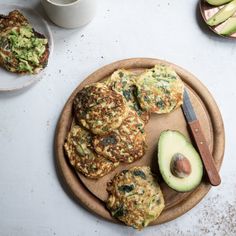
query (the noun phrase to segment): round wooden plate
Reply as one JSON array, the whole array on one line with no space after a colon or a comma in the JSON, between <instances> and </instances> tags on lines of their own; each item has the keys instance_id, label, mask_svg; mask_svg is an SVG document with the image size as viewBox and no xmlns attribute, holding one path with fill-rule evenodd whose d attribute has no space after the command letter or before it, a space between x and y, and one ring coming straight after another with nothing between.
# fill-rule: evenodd
<instances>
[{"instance_id":1,"label":"round wooden plate","mask_svg":"<svg viewBox=\"0 0 236 236\"><path fill-rule=\"evenodd\" d=\"M119 171L135 166L146 165L151 166L152 171L158 175L156 151L158 139L161 131L168 129L179 130L191 140L183 113L180 108L171 113L164 115L160 115L152 114L151 118L145 129L147 133L147 141L148 147L147 152L142 159L131 164L122 164L115 170L102 178L97 180L93 180L86 178L82 175L75 172L68 162L63 149L64 143L72 122L72 106L73 100L78 91L82 89L85 85L103 80L112 74L116 69L123 68L139 73L145 69L153 67L155 64L162 63L172 66L184 82L190 94L191 100L201 125L202 125L206 139L212 152L217 169L219 170L223 159L224 149L224 130L223 123L220 112L213 98L207 89L198 79L188 72L181 68L171 63L157 59L141 58L135 58L133 59L128 59L116 62L106 66L98 70L89 76L77 87L68 100L64 107L58 122L55 138L55 148L57 167L62 180L76 199L84 206L91 211L108 220L118 223L118 221L112 218L106 208L104 202L107 197L106 186L108 181ZM158 219L151 224L153 225L163 223L171 220L183 214L195 206L207 193L211 187L204 178L202 182L198 188L191 192L185 193L179 193L169 188L160 177L160 183L165 197L166 207Z\"/></svg>"},{"instance_id":2,"label":"round wooden plate","mask_svg":"<svg viewBox=\"0 0 236 236\"><path fill-rule=\"evenodd\" d=\"M224 26L225 26L226 22L226 21L216 26L210 26L207 24L207 20L213 16L215 14L222 8L224 7L224 5L220 6L214 6L209 4L204 0L200 0L199 3L200 11L203 18L209 29L210 29L215 33L222 37L227 38L229 38L236 39L236 33L232 33L234 34L228 36L224 35L222 35L219 33ZM236 14L233 15L236 16Z\"/></svg>"}]
</instances>

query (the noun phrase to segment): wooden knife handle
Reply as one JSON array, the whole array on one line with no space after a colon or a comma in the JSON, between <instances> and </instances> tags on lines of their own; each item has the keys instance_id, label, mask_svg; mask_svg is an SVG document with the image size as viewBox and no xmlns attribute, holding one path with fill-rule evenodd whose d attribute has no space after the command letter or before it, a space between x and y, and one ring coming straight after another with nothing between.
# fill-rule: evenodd
<instances>
[{"instance_id":1,"label":"wooden knife handle","mask_svg":"<svg viewBox=\"0 0 236 236\"><path fill-rule=\"evenodd\" d=\"M207 143L202 131L200 124L198 120L196 120L189 123L193 135L197 146L199 151L204 165L211 185L216 186L220 184L221 182L221 180L218 172L215 166L215 165L212 154L211 154Z\"/></svg>"}]
</instances>

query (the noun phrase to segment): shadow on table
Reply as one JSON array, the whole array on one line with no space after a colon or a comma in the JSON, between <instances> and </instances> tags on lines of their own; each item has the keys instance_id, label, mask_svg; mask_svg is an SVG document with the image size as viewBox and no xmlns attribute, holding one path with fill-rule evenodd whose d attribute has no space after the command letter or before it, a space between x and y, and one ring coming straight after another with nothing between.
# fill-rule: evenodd
<instances>
[{"instance_id":1,"label":"shadow on table","mask_svg":"<svg viewBox=\"0 0 236 236\"><path fill-rule=\"evenodd\" d=\"M9 99L22 95L24 93L28 92L32 87L36 86L36 85L38 81L36 83L32 83L32 84L26 87L19 89L11 91L0 91L0 100Z\"/></svg>"},{"instance_id":2,"label":"shadow on table","mask_svg":"<svg viewBox=\"0 0 236 236\"><path fill-rule=\"evenodd\" d=\"M50 26L54 25L50 20L45 11L41 3L39 2L38 1L35 5L34 7L33 5L33 10L37 12L43 19L47 21L47 24L48 22Z\"/></svg>"},{"instance_id":3,"label":"shadow on table","mask_svg":"<svg viewBox=\"0 0 236 236\"><path fill-rule=\"evenodd\" d=\"M87 25L76 28L73 28L69 29L58 26L50 20L43 7L41 3L39 2L37 2L37 3L33 8L42 18L46 20L50 27L54 32L56 35L57 33L57 31L64 31L65 33L61 35L63 40L64 39L69 40L71 38L72 38L78 34L81 34L81 32L85 26ZM60 36L57 36L57 44L60 43Z\"/></svg>"}]
</instances>

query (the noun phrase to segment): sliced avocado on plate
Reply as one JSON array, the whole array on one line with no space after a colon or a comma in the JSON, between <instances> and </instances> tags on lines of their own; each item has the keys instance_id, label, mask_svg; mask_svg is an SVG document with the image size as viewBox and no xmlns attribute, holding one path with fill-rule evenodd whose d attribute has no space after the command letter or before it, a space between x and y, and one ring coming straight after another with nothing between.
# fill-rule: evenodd
<instances>
[{"instance_id":1,"label":"sliced avocado on plate","mask_svg":"<svg viewBox=\"0 0 236 236\"><path fill-rule=\"evenodd\" d=\"M225 25L224 26L220 31L219 33L222 35L229 36L233 34L234 33L236 33L236 16L234 17L232 17L227 20Z\"/></svg>"},{"instance_id":2,"label":"sliced avocado on plate","mask_svg":"<svg viewBox=\"0 0 236 236\"><path fill-rule=\"evenodd\" d=\"M227 3L233 1L231 0L207 0L205 1L211 5L216 6L220 6Z\"/></svg>"},{"instance_id":3,"label":"sliced avocado on plate","mask_svg":"<svg viewBox=\"0 0 236 236\"><path fill-rule=\"evenodd\" d=\"M215 26L223 22L233 15L236 11L236 0L234 0L227 4L215 14L210 18L207 20L207 24L210 26Z\"/></svg>"},{"instance_id":4,"label":"sliced avocado on plate","mask_svg":"<svg viewBox=\"0 0 236 236\"><path fill-rule=\"evenodd\" d=\"M190 191L197 187L200 183L203 175L203 167L201 159L198 153L195 149L190 142L189 143L184 135L177 131L166 130L161 133L158 144L158 161L160 172L164 180L168 186L177 191L182 192Z\"/></svg>"}]
</instances>

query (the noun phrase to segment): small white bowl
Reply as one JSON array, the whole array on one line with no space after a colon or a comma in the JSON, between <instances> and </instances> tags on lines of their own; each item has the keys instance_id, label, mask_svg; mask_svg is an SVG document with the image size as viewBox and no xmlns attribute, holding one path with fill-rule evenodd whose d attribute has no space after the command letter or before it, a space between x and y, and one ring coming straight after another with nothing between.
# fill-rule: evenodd
<instances>
[{"instance_id":1,"label":"small white bowl","mask_svg":"<svg viewBox=\"0 0 236 236\"><path fill-rule=\"evenodd\" d=\"M96 0L41 0L41 2L49 18L57 25L66 28L75 28L83 26L87 24L91 21L95 14L96 8Z\"/></svg>"}]
</instances>

